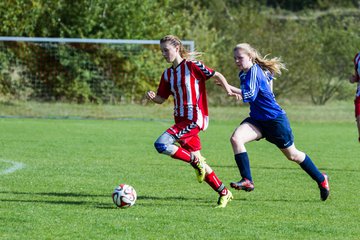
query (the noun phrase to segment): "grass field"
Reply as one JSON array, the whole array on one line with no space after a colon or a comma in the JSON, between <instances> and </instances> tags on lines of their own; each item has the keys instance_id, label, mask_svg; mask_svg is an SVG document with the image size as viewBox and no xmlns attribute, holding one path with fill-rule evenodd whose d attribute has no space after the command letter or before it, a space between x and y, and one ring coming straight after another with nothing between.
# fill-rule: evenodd
<instances>
[{"instance_id":1,"label":"grass field","mask_svg":"<svg viewBox=\"0 0 360 240\"><path fill-rule=\"evenodd\" d=\"M331 196L327 202L320 201L318 187L297 165L287 161L275 147L264 140L248 144L248 148L256 190L250 193L233 191L235 199L224 209L214 209L218 197L206 183L199 184L191 167L183 163L157 153L153 146L154 140L173 123L168 117L168 109L155 106L137 107L124 106L107 110L77 110L73 113L52 114L44 115L50 117L71 117L71 119L11 118L0 118L0 239L300 239L359 239L360 206L359 199L360 167L359 163L360 147L356 140L356 131L351 104L324 107L294 106L288 108L297 147L310 155L319 168L330 176ZM225 184L240 178L234 161L229 141L230 135L241 119L246 115L245 108L210 108L213 116L208 130L201 134L203 146L202 153ZM112 202L111 193L118 183L126 183L134 186L138 194L137 205L128 209L117 209ZM99 117L102 111L115 112L109 118L123 120L95 119L72 119L79 115L83 118ZM0 115L15 116L17 112L9 113L11 107L1 106ZM38 117L37 112L48 107L33 106L28 116ZM152 119L144 118L147 113L152 114Z\"/></svg>"}]
</instances>

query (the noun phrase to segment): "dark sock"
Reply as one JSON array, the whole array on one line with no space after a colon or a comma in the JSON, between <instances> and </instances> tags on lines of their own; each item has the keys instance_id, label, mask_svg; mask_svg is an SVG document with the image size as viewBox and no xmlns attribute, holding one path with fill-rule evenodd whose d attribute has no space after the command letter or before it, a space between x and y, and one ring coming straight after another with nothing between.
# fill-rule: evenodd
<instances>
[{"instance_id":1,"label":"dark sock","mask_svg":"<svg viewBox=\"0 0 360 240\"><path fill-rule=\"evenodd\" d=\"M241 152L243 153L235 154L235 160L237 164L240 174L242 178L245 178L251 181L252 181L252 178L251 173L249 160L247 152Z\"/></svg>"},{"instance_id":2,"label":"dark sock","mask_svg":"<svg viewBox=\"0 0 360 240\"><path fill-rule=\"evenodd\" d=\"M312 161L309 156L306 155L305 160L301 163L299 164L304 171L314 180L319 184L325 180L324 176L322 174L315 165Z\"/></svg>"}]
</instances>

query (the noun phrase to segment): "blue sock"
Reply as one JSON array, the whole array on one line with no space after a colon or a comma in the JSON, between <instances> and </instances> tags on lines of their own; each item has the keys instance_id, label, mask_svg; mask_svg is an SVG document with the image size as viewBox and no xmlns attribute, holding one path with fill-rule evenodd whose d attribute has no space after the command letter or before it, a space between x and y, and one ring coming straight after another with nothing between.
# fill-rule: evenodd
<instances>
[{"instance_id":1,"label":"blue sock","mask_svg":"<svg viewBox=\"0 0 360 240\"><path fill-rule=\"evenodd\" d=\"M249 160L247 152L242 152L244 153L235 154L235 160L236 162L242 178L246 178L251 181L252 181L252 178L251 173Z\"/></svg>"},{"instance_id":2,"label":"blue sock","mask_svg":"<svg viewBox=\"0 0 360 240\"><path fill-rule=\"evenodd\" d=\"M309 175L310 175L313 180L314 180L319 184L324 181L325 178L312 161L309 156L306 155L305 160L301 163L300 164L301 168Z\"/></svg>"}]
</instances>

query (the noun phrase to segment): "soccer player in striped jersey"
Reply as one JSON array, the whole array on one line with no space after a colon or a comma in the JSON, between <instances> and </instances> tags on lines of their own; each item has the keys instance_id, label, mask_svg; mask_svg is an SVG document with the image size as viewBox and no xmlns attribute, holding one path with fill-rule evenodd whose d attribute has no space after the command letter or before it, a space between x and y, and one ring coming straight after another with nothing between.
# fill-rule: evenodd
<instances>
[{"instance_id":1,"label":"soccer player in striped jersey","mask_svg":"<svg viewBox=\"0 0 360 240\"><path fill-rule=\"evenodd\" d=\"M276 101L272 89L272 81L275 74L281 74L281 70L286 68L279 58L266 59L261 56L258 51L246 43L236 45L234 49L234 57L235 63L239 69L240 89L230 85L233 94L241 94L243 102L249 103L250 107L250 116L244 120L240 124L233 133L230 140L233 148L234 155L241 177L240 182L231 182L230 186L238 190L250 191L254 190L254 185L251 173L249 159L245 145L246 143L264 138L271 143L275 144L289 160L293 161L299 164L304 171L316 182L320 190L320 198L324 201L329 197L329 184L327 175L320 172L308 155L303 152L298 150L295 146L292 131L287 117L285 112Z\"/></svg>"},{"instance_id":2,"label":"soccer player in striped jersey","mask_svg":"<svg viewBox=\"0 0 360 240\"><path fill-rule=\"evenodd\" d=\"M198 61L190 60L197 53L188 53L177 36L168 35L160 40L160 46L163 56L167 62L172 64L171 68L166 69L163 73L156 93L152 91L147 92L146 97L157 104L161 104L172 95L174 102L174 114L175 124L162 133L154 144L156 149L159 153L171 156L173 158L181 160L192 165L200 183L205 180L219 195L217 207L226 207L227 203L233 199L232 194L225 186L206 162L200 153L201 147L201 143L198 134L201 130L205 130L208 125L208 110L206 94L205 81L213 77L218 83L226 83L224 76L220 73L215 71ZM229 86L224 84L224 89L231 93Z\"/></svg>"},{"instance_id":3,"label":"soccer player in striped jersey","mask_svg":"<svg viewBox=\"0 0 360 240\"><path fill-rule=\"evenodd\" d=\"M357 87L356 96L354 101L355 105L355 117L357 122L358 132L358 140L360 144L360 52L356 54L353 61L354 61L354 68L355 72L350 79L350 82L353 83L357 83Z\"/></svg>"}]
</instances>

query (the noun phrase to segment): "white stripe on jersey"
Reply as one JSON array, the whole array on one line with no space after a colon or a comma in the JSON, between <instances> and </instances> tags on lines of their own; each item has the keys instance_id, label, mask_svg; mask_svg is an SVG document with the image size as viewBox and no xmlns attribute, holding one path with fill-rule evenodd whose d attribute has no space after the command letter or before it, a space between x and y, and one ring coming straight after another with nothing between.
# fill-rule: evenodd
<instances>
[{"instance_id":1,"label":"white stripe on jersey","mask_svg":"<svg viewBox=\"0 0 360 240\"><path fill-rule=\"evenodd\" d=\"M164 77L165 81L169 82L167 81L169 81L168 76L168 72L166 70L164 73Z\"/></svg>"},{"instance_id":2,"label":"white stripe on jersey","mask_svg":"<svg viewBox=\"0 0 360 240\"><path fill-rule=\"evenodd\" d=\"M198 101L200 96L199 81L197 78L195 81L195 84L194 88L195 86L196 100Z\"/></svg>"},{"instance_id":3,"label":"white stripe on jersey","mask_svg":"<svg viewBox=\"0 0 360 240\"><path fill-rule=\"evenodd\" d=\"M201 111L197 105L196 112L197 110L197 124L200 126L204 125L203 124L203 115ZM199 81L197 78L195 81L195 90L197 103L199 100L200 94L199 85Z\"/></svg>"},{"instance_id":4,"label":"white stripe on jersey","mask_svg":"<svg viewBox=\"0 0 360 240\"><path fill-rule=\"evenodd\" d=\"M184 107L183 109L184 103L184 95L183 90L181 86L182 77L181 74L181 67L179 67L175 69L177 76L177 80L176 84L178 89L178 93L180 102L176 106L179 110L179 112L180 116L184 116Z\"/></svg>"},{"instance_id":5,"label":"white stripe on jersey","mask_svg":"<svg viewBox=\"0 0 360 240\"><path fill-rule=\"evenodd\" d=\"M255 93L255 91L257 72L256 66L253 67L256 69L250 69L250 75L249 86L250 90L246 92L244 92L244 97L245 99L253 97Z\"/></svg>"},{"instance_id":6,"label":"white stripe on jersey","mask_svg":"<svg viewBox=\"0 0 360 240\"><path fill-rule=\"evenodd\" d=\"M187 104L192 103L192 98L191 83L190 72L188 68L187 64L185 64L184 75L185 73L185 83L187 94ZM192 105L188 105L188 110L187 108L188 113L188 117L189 119L193 119L193 105L191 104Z\"/></svg>"},{"instance_id":7,"label":"white stripe on jersey","mask_svg":"<svg viewBox=\"0 0 360 240\"><path fill-rule=\"evenodd\" d=\"M169 69L170 71L170 77L169 81L171 88L171 92L175 93L174 94L174 106L176 109L177 104L178 105L177 101L176 92L174 86L174 71L173 69Z\"/></svg>"}]
</instances>

